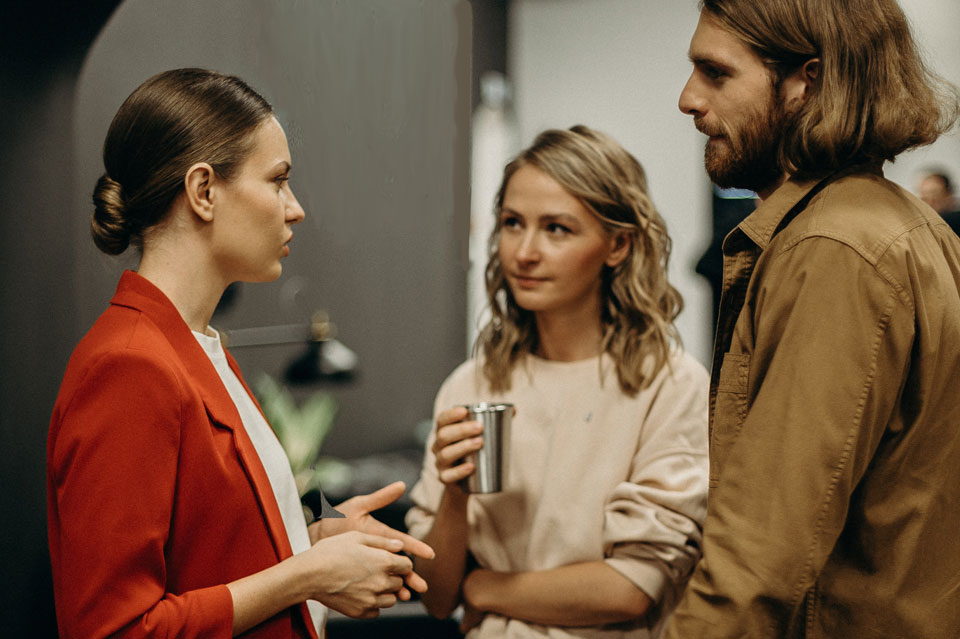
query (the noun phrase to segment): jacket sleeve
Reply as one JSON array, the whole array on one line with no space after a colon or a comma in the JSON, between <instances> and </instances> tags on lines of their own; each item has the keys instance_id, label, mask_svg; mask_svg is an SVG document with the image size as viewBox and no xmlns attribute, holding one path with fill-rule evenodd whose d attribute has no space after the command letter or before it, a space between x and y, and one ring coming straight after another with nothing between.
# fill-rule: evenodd
<instances>
[{"instance_id":1,"label":"jacket sleeve","mask_svg":"<svg viewBox=\"0 0 960 639\"><path fill-rule=\"evenodd\" d=\"M86 372L55 417L48 462L56 521L50 522L57 615L62 638L139 637L195 637L226 638L232 635L232 599L225 584L178 594L166 592L165 553L177 476L182 390L178 378L165 364L143 351L128 349L101 356Z\"/></svg>"},{"instance_id":2,"label":"jacket sleeve","mask_svg":"<svg viewBox=\"0 0 960 639\"><path fill-rule=\"evenodd\" d=\"M800 242L768 263L763 283L749 297L753 305L743 310L735 330L753 331L753 352L726 353L717 384L711 451L711 492L702 559L665 635L672 639L692 637L789 637L801 624L804 597L813 586L843 530L851 498L896 410L909 362L914 331L911 308L901 288L846 244L823 238L812 238Z\"/></svg>"},{"instance_id":3,"label":"jacket sleeve","mask_svg":"<svg viewBox=\"0 0 960 639\"><path fill-rule=\"evenodd\" d=\"M669 608L674 605L700 554L701 526L705 517L708 476L707 445L707 375L702 366L690 359L675 358L671 371L665 367L654 387L642 392L654 392L655 396L644 419L639 444L631 468L630 477L615 488L605 506L603 529L605 561L657 602L664 601Z\"/></svg>"}]
</instances>

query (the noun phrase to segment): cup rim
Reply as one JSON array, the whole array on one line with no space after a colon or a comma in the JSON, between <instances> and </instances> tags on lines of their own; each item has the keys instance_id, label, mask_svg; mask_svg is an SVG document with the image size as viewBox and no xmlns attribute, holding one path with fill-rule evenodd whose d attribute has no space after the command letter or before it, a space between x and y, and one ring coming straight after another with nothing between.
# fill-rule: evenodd
<instances>
[{"instance_id":1,"label":"cup rim","mask_svg":"<svg viewBox=\"0 0 960 639\"><path fill-rule=\"evenodd\" d=\"M466 404L462 405L471 413L502 412L514 408L514 405L510 403L496 402L475 402L477 403Z\"/></svg>"}]
</instances>

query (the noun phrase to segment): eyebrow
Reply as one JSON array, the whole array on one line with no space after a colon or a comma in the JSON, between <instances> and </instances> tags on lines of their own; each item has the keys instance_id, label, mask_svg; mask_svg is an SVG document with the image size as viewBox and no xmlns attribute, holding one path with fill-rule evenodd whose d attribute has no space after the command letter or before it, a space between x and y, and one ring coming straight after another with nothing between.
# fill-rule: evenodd
<instances>
[{"instance_id":1,"label":"eyebrow","mask_svg":"<svg viewBox=\"0 0 960 639\"><path fill-rule=\"evenodd\" d=\"M569 213L562 212L552 213L548 212L534 217L548 221L558 221L577 222L579 218ZM520 217L528 217L521 213L508 207L502 207L501 213L519 216Z\"/></svg>"},{"instance_id":2,"label":"eyebrow","mask_svg":"<svg viewBox=\"0 0 960 639\"><path fill-rule=\"evenodd\" d=\"M693 65L698 67L702 67L704 66L717 68L726 71L732 70L732 66L714 58L708 57L704 55L695 55L691 53L688 53L688 58Z\"/></svg>"},{"instance_id":3,"label":"eyebrow","mask_svg":"<svg viewBox=\"0 0 960 639\"><path fill-rule=\"evenodd\" d=\"M559 221L574 222L579 221L577 217L571 214L567 213L546 213L540 217L550 221Z\"/></svg>"},{"instance_id":4,"label":"eyebrow","mask_svg":"<svg viewBox=\"0 0 960 639\"><path fill-rule=\"evenodd\" d=\"M286 173L292 171L292 164L284 160L276 164L274 169L282 169Z\"/></svg>"}]
</instances>

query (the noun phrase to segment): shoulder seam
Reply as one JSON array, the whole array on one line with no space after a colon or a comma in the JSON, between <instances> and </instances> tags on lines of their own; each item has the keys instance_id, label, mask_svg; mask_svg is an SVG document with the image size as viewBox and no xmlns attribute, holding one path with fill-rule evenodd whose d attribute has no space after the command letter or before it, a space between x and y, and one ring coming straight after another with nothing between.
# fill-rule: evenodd
<instances>
[{"instance_id":1,"label":"shoulder seam","mask_svg":"<svg viewBox=\"0 0 960 639\"><path fill-rule=\"evenodd\" d=\"M819 239L834 242L849 249L857 255L859 259L866 263L892 291L903 306L913 311L914 306L906 292L906 287L899 282L888 269L883 268L881 262L892 246L904 236L917 226L913 226L904 230L889 242L877 256L875 261L865 254L864 250L855 243L839 234L831 234L815 231L804 233L795 238L791 238L789 243L776 252L775 257L788 253L802 244Z\"/></svg>"}]
</instances>

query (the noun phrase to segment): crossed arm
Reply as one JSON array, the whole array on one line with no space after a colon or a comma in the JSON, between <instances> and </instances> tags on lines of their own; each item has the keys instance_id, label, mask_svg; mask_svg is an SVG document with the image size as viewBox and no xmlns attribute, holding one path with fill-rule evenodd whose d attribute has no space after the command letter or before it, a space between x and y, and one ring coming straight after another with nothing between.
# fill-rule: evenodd
<instances>
[{"instance_id":1,"label":"crossed arm","mask_svg":"<svg viewBox=\"0 0 960 639\"><path fill-rule=\"evenodd\" d=\"M463 631L479 622L487 612L538 624L561 626L586 626L620 622L642 616L651 606L650 598L625 577L602 561L579 563L550 570L507 573L483 569L468 570L467 533L467 495L457 483L475 470L471 462L459 463L467 453L479 447L480 425L474 422L459 422L467 416L464 408L458 407L438 414L436 437L432 447L440 479L446 485L432 526L424 541L436 551L436 560L415 559L415 569L430 585L430 590L423 594L422 599L429 612L438 617L447 617L462 601L465 609Z\"/></svg>"}]
</instances>

